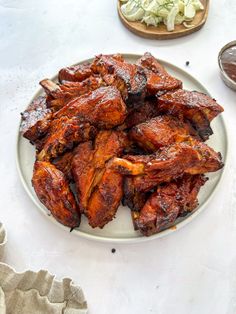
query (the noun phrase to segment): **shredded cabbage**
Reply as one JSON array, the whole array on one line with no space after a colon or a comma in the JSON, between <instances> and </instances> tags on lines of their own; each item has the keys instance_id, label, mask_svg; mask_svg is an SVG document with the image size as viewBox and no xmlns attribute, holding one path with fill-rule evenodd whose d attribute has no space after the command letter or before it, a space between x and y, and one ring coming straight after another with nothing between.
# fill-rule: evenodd
<instances>
[{"instance_id":1,"label":"shredded cabbage","mask_svg":"<svg viewBox=\"0 0 236 314\"><path fill-rule=\"evenodd\" d=\"M120 0L122 3L121 7L121 11L127 20L132 21L140 21L148 25L158 26L159 23L165 23L168 31L173 31L176 25L182 24L186 27L192 27L191 22L194 18L197 11L205 9L200 0Z\"/></svg>"}]
</instances>

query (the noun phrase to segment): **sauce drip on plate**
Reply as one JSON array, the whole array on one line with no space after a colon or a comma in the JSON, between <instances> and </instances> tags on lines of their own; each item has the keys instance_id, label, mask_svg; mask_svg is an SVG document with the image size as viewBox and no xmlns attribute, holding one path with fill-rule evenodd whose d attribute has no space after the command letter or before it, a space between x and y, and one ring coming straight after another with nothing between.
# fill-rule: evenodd
<instances>
[{"instance_id":1,"label":"sauce drip on plate","mask_svg":"<svg viewBox=\"0 0 236 314\"><path fill-rule=\"evenodd\" d=\"M221 56L221 62L223 69L228 76L230 78L234 81L236 82L236 46L232 46L224 51Z\"/></svg>"}]
</instances>

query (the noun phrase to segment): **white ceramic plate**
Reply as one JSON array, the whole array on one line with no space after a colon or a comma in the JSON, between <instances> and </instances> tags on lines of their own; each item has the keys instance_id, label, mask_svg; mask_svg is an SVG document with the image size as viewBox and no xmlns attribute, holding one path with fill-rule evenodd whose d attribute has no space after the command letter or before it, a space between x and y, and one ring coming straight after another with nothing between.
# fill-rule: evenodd
<instances>
[{"instance_id":1,"label":"white ceramic plate","mask_svg":"<svg viewBox=\"0 0 236 314\"><path fill-rule=\"evenodd\" d=\"M72 231L80 237L100 241L122 243L140 242L149 240L159 238L177 230L188 223L200 213L206 206L209 202L222 176L222 170L209 175L210 179L201 190L199 196L199 205L197 209L189 215L176 221L175 226L167 229L159 233L149 237L144 237L138 232L134 231L129 208L121 206L119 208L115 219L109 223L102 229L92 229L88 224L85 217L83 217L79 228ZM69 232L69 228L65 227L59 223L51 216L50 216L48 211L39 201L32 187L31 182L34 160L35 162L35 149L31 144L18 133L17 144L17 165L22 183L26 191L39 210L50 220ZM212 126L214 134L207 143L216 150L221 152L224 162L226 161L227 149L227 135L223 117L219 116L213 121ZM160 60L169 73L183 81L184 88L190 90L196 90L209 94L203 85L186 72L171 64ZM141 57L141 55L123 54L127 61L134 62ZM36 97L42 93L42 89L34 96ZM82 63L89 60L85 60L79 63ZM52 79L56 80L57 76Z\"/></svg>"}]
</instances>

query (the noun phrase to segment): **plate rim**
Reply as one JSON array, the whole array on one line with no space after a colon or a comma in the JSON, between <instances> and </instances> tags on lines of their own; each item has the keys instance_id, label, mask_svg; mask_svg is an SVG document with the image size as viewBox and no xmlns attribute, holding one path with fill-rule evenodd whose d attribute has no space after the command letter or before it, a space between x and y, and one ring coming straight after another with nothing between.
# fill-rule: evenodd
<instances>
[{"instance_id":1,"label":"plate rim","mask_svg":"<svg viewBox=\"0 0 236 314\"><path fill-rule=\"evenodd\" d=\"M216 118L220 119L223 126L225 137L225 146L224 165L223 169L219 170L220 171L219 178L211 193L204 203L197 208L194 212L185 219L170 227L160 232L155 234L148 237L140 235L140 236L129 238L115 237L115 238L97 235L90 234L76 229L71 234L75 235L84 239L106 243L123 244L128 244L141 243L164 237L180 229L189 223L201 213L205 209L212 199L218 189L224 175L227 163L228 157L229 148L228 133L225 121L222 115L221 115ZM21 137L22 137L19 130L22 119L22 117L18 124L16 137L15 156L16 166L18 175L26 193L39 211L50 220L61 228L70 233L70 228L63 225L56 220L52 215L48 215L48 212L40 206L36 199L33 195L28 187L21 168L19 154L19 145ZM181 68L169 62L159 58L156 59L165 66L173 67L172 68L178 71L197 83L206 94L211 95L207 89L203 85L200 81L190 74ZM140 58L143 54L125 53L120 54L126 58ZM39 88L28 103L29 105L41 92L42 94L43 89ZM95 58L88 58L69 66L72 66L88 62ZM55 80L58 77L58 73L51 78L51 80Z\"/></svg>"}]
</instances>

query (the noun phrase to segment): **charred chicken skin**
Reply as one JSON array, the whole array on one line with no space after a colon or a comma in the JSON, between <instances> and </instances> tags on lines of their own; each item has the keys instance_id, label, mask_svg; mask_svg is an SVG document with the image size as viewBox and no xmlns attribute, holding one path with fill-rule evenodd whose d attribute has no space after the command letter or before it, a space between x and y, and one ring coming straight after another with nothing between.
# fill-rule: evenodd
<instances>
[{"instance_id":1,"label":"charred chicken skin","mask_svg":"<svg viewBox=\"0 0 236 314\"><path fill-rule=\"evenodd\" d=\"M176 116L183 117L191 122L193 126L199 133L203 140L207 140L212 133L212 130L210 126L210 122L219 114L223 112L223 108L213 99L207 95L199 92L193 91L188 91L181 89L175 91L169 92L163 95L158 98L158 108L160 112L165 113L171 114Z\"/></svg>"},{"instance_id":2,"label":"charred chicken skin","mask_svg":"<svg viewBox=\"0 0 236 314\"><path fill-rule=\"evenodd\" d=\"M128 111L128 114L123 124L119 126L119 129L123 130L128 129L141 123L145 122L159 114L156 102L158 101L155 99L148 99L140 103L139 107L135 108L137 109L132 109Z\"/></svg>"},{"instance_id":3,"label":"charred chicken skin","mask_svg":"<svg viewBox=\"0 0 236 314\"><path fill-rule=\"evenodd\" d=\"M155 95L164 93L167 91L174 90L178 88L182 88L182 82L168 74L167 72L161 64L149 53L145 53L143 57L138 60L137 64L142 67L144 68L145 73L147 77L147 91L149 95Z\"/></svg>"},{"instance_id":4,"label":"charred chicken skin","mask_svg":"<svg viewBox=\"0 0 236 314\"><path fill-rule=\"evenodd\" d=\"M131 64L126 62L121 58L107 55L99 55L94 61L91 66L91 69L96 73L100 74L107 85L111 85L117 87L121 93L124 99L128 103L132 103L137 102L144 99L146 92L146 76L143 69L135 64Z\"/></svg>"},{"instance_id":5,"label":"charred chicken skin","mask_svg":"<svg viewBox=\"0 0 236 314\"><path fill-rule=\"evenodd\" d=\"M122 132L108 130L106 131L100 131L96 138L94 148L92 142L88 142L80 144L75 150L75 154L72 163L72 171L76 186L80 207L80 211L86 213L88 217L90 217L89 212L92 208L91 205L88 209L88 204L92 194L94 190L99 184L102 179L104 174L106 171L105 166L107 161L113 157L121 155L128 142L126 134ZM111 170L109 172L115 179L119 180L119 176L113 175ZM107 179L105 175L104 179L107 183ZM90 224L94 226L94 222ZM100 215L101 220L103 215Z\"/></svg>"},{"instance_id":6,"label":"charred chicken skin","mask_svg":"<svg viewBox=\"0 0 236 314\"><path fill-rule=\"evenodd\" d=\"M80 222L80 216L74 196L71 191L63 173L55 167L55 166L48 162L42 162L36 161L34 167L32 182L34 188L37 195L39 199L50 211L55 218L61 223L66 226L73 228L79 226Z\"/></svg>"},{"instance_id":7,"label":"charred chicken skin","mask_svg":"<svg viewBox=\"0 0 236 314\"><path fill-rule=\"evenodd\" d=\"M153 152L157 151L160 147L168 146L174 143L179 143L188 140L190 134L197 135L188 123L185 123L178 119L170 115L164 115L162 116L158 116L150 120L135 126L128 133L131 140L132 140L145 150L149 152Z\"/></svg>"},{"instance_id":8,"label":"charred chicken skin","mask_svg":"<svg viewBox=\"0 0 236 314\"><path fill-rule=\"evenodd\" d=\"M184 213L188 213L192 211L196 208L198 204L197 197L199 191L201 187L207 180L204 176L200 175L193 176L189 175L185 175L182 177L175 181L170 182L158 187L156 191L149 197L144 206L139 213L136 212L135 220L134 221L136 228L140 230L142 234L149 236L158 232L172 225L178 216Z\"/></svg>"},{"instance_id":9,"label":"charred chicken skin","mask_svg":"<svg viewBox=\"0 0 236 314\"><path fill-rule=\"evenodd\" d=\"M47 108L46 97L44 96L39 96L39 97L32 101L32 102L26 110L21 114L22 118L21 126L20 127L20 131L23 135L23 136L29 140L33 143L47 133L48 130L50 126L52 118L52 114L51 110Z\"/></svg>"}]
</instances>

